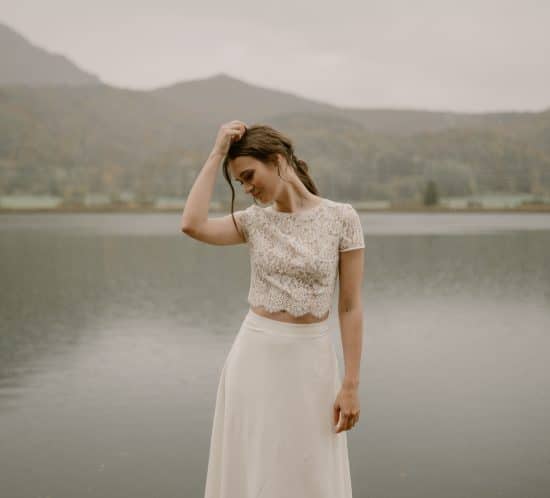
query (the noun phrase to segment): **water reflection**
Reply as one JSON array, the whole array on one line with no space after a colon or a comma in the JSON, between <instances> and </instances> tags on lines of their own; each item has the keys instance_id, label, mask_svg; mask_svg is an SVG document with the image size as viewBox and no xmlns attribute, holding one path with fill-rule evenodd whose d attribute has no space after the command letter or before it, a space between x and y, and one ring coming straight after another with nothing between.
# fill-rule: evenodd
<instances>
[{"instance_id":1,"label":"water reflection","mask_svg":"<svg viewBox=\"0 0 550 498\"><path fill-rule=\"evenodd\" d=\"M63 496L200 496L203 487L216 383L226 354L247 309L249 270L247 246L209 246L190 239L178 231L178 214L50 215L8 215L0 217L0 442L0 464L8 497ZM362 216L367 245L364 287L365 328L361 392L362 422L348 434L355 496L429 497L548 496L550 452L547 353L550 349L550 217L541 215L406 215L372 214ZM332 333L342 362L337 315L332 308Z\"/></svg>"}]
</instances>

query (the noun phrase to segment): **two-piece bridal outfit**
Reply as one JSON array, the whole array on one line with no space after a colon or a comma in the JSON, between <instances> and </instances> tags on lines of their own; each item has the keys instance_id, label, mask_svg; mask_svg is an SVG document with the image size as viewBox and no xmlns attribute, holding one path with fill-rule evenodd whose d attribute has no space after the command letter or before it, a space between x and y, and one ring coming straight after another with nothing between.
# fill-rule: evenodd
<instances>
[{"instance_id":1,"label":"two-piece bridal outfit","mask_svg":"<svg viewBox=\"0 0 550 498\"><path fill-rule=\"evenodd\" d=\"M266 317L249 309L240 327L222 368L218 386L212 428L204 498L352 498L346 431L336 433L332 425L333 405L342 382L327 318L311 323L290 323ZM253 307L261 306L268 311L286 310L295 317L310 312L320 319L330 310L338 272L339 252L366 247L359 215L350 204L322 198L314 208L294 213L287 213L254 204L234 214L249 247L251 273L248 303Z\"/></svg>"}]
</instances>

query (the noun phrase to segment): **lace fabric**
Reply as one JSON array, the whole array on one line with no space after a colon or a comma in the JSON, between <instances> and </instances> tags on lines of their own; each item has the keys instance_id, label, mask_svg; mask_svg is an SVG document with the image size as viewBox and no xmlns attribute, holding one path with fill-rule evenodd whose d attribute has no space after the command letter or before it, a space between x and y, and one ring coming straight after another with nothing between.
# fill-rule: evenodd
<instances>
[{"instance_id":1,"label":"lace fabric","mask_svg":"<svg viewBox=\"0 0 550 498\"><path fill-rule=\"evenodd\" d=\"M262 306L268 311L272 312L284 310L296 317L309 313L320 318L330 309L338 272L339 253L365 247L363 231L359 215L351 204L321 198L321 202L314 207L297 213L287 213L275 210L272 206L264 208L255 204L234 213L235 218L249 247L251 269L248 301L251 306Z\"/></svg>"}]
</instances>

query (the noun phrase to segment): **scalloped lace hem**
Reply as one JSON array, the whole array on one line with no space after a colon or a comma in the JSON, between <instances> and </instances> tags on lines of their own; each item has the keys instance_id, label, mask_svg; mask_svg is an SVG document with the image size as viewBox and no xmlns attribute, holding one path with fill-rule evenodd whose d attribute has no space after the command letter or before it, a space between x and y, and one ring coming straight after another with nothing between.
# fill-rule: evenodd
<instances>
[{"instance_id":1,"label":"scalloped lace hem","mask_svg":"<svg viewBox=\"0 0 550 498\"><path fill-rule=\"evenodd\" d=\"M326 307L321 308L317 308L293 306L290 304L286 304L280 305L272 303L266 303L261 300L256 300L249 297L248 303L253 306L261 306L267 311L271 313L281 311L286 311L291 315L296 318L306 314L310 313L317 318L321 318L331 309Z\"/></svg>"}]
</instances>

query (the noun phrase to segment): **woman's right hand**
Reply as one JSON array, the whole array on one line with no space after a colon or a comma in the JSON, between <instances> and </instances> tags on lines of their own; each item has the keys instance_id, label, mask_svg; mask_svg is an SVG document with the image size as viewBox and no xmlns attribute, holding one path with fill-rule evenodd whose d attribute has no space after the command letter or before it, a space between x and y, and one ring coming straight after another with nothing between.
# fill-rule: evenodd
<instances>
[{"instance_id":1,"label":"woman's right hand","mask_svg":"<svg viewBox=\"0 0 550 498\"><path fill-rule=\"evenodd\" d=\"M222 155L226 155L232 143L241 139L246 130L246 125L242 121L234 120L222 125L219 130L216 139L213 151Z\"/></svg>"}]
</instances>

